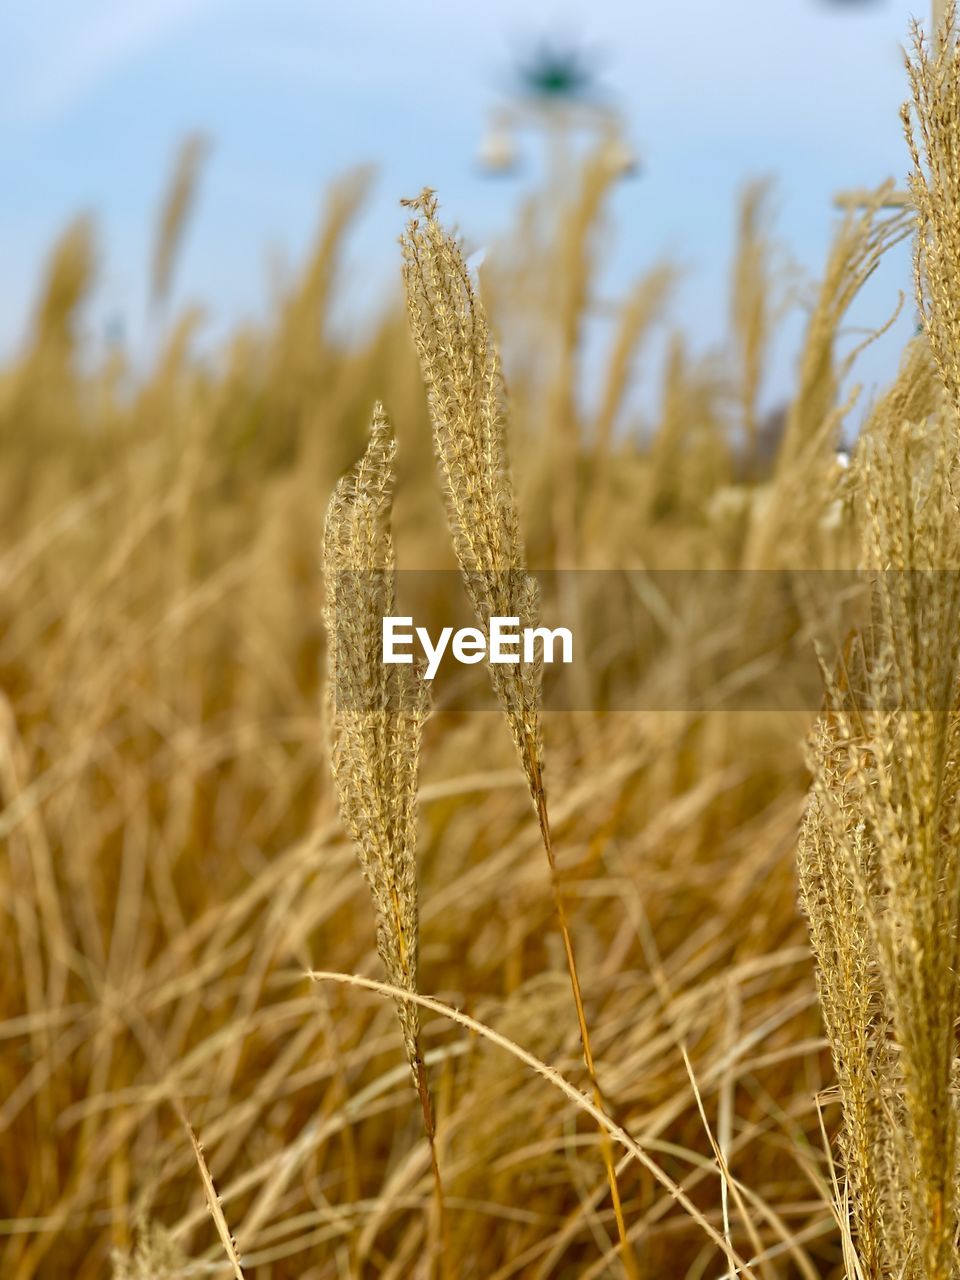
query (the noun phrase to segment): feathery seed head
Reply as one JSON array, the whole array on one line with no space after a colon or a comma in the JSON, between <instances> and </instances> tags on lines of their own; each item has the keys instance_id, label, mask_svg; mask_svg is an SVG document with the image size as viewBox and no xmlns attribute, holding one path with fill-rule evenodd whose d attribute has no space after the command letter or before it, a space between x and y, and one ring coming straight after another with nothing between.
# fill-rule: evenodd
<instances>
[{"instance_id":1,"label":"feathery seed head","mask_svg":"<svg viewBox=\"0 0 960 1280\"><path fill-rule=\"evenodd\" d=\"M528 574L507 453L505 391L501 367L482 304L475 290L459 244L438 222L436 196L427 188L417 200L405 203L416 210L402 238L404 279L409 317L427 391L434 437L454 549L480 629L487 633L491 616L517 617L521 627L536 627L539 617L539 592L535 580ZM539 784L541 669L538 663L489 667L495 692L503 707L534 795Z\"/></svg>"},{"instance_id":2,"label":"feathery seed head","mask_svg":"<svg viewBox=\"0 0 960 1280\"><path fill-rule=\"evenodd\" d=\"M942 30L931 48L918 25L914 26L913 57L906 59L912 102L902 107L902 119L913 166L909 181L912 201L916 213L915 284L922 322L942 380L954 406L960 409L960 48L953 37L956 23L956 0L949 0Z\"/></svg>"},{"instance_id":3,"label":"feathery seed head","mask_svg":"<svg viewBox=\"0 0 960 1280\"><path fill-rule=\"evenodd\" d=\"M382 662L382 617L395 614L394 553L390 526L395 442L388 419L379 404L374 412L369 445L361 461L337 484L327 512L323 546L323 567L326 591L324 615L328 639L328 706L332 737L332 765L343 822L356 847L360 864L373 898L377 921L378 949L390 982L411 991L416 989L418 918L415 851L416 835L416 793L422 728L427 712L426 684L414 666L388 665ZM414 1067L418 1024L417 1006L403 1000L397 1006L407 1056Z\"/></svg>"}]
</instances>

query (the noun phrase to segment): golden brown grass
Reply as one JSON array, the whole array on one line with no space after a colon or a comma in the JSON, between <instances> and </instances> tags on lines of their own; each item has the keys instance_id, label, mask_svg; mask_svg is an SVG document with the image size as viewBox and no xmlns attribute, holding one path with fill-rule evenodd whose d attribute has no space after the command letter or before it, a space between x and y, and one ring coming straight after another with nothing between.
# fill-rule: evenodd
<instances>
[{"instance_id":1,"label":"golden brown grass","mask_svg":"<svg viewBox=\"0 0 960 1280\"><path fill-rule=\"evenodd\" d=\"M955 1024L960 1011L956 986L957 906L960 887L957 853L960 813L955 775L956 697L960 600L955 500L956 448L941 419L929 427L883 414L863 442L864 483L868 508L866 560L877 572L872 626L849 644L841 683L832 684L811 752L814 787L801 842L801 886L819 964L822 1006L834 1051L844 1108L843 1153L863 1274L870 1277L899 1274L938 1278L955 1274Z\"/></svg>"},{"instance_id":2,"label":"golden brown grass","mask_svg":"<svg viewBox=\"0 0 960 1280\"><path fill-rule=\"evenodd\" d=\"M15 1280L237 1273L251 1280L425 1277L440 1259L463 1280L580 1280L625 1274L620 1216L639 1276L922 1277L955 1276L956 388L948 163L955 61L918 62L916 198L925 331L870 414L851 473L834 462L844 361L839 331L853 297L887 245L909 228L874 208L842 224L812 313L785 434L771 461L738 453L753 415L775 274L760 267L772 232L749 204L744 210L742 256L754 263L730 301L742 322L728 353L705 361L685 337L672 342L664 370L648 370L666 389L658 422L638 425L626 390L639 346L667 299L666 266L629 285L620 303L595 406L577 388L608 189L600 160L587 161L545 235L533 212L522 217L499 261L523 264L512 286L495 255L479 289L428 202L405 233L408 318L396 300L366 335L336 336L329 315L341 246L367 175L350 175L333 194L313 250L271 315L209 356L194 355L195 313L172 321L153 368L139 379L115 351L98 364L84 347L84 309L99 258L90 224L77 223L56 248L20 358L0 373L0 1274ZM627 633L612 628L587 713L543 710L538 674L495 670L491 711L455 711L440 686L425 722L417 678L386 677L375 660L374 623L392 603L393 539L401 565L457 565L482 623L491 614L538 615L529 567L629 566L649 616L649 650L638 676ZM687 647L685 610L662 593L655 570L852 564L873 573L875 616L835 668L808 755L814 781L802 820L801 885L820 978L798 906L793 860L809 775L800 746L816 709L737 710L736 681L709 683L712 657ZM616 710L635 694L680 691L658 711ZM445 521L428 442L433 436L447 505ZM442 1170L446 1239L441 1238L436 1175Z\"/></svg>"},{"instance_id":3,"label":"golden brown grass","mask_svg":"<svg viewBox=\"0 0 960 1280\"><path fill-rule=\"evenodd\" d=\"M903 105L903 123L914 168L910 176L910 194L916 215L915 258L916 294L924 329L942 379L954 406L960 405L960 233L957 216L960 187L960 157L957 145L957 122L960 111L960 53L953 35L956 23L956 0L950 0L946 7L943 38L935 38L932 51L919 25L915 23L913 57L906 62L913 102Z\"/></svg>"},{"instance_id":4,"label":"golden brown grass","mask_svg":"<svg viewBox=\"0 0 960 1280\"><path fill-rule=\"evenodd\" d=\"M843 1113L838 1214L849 1219L847 1272L867 1278L897 1276L942 1280L958 1274L956 1040L960 1001L957 979L960 939L960 793L957 772L960 677L960 543L958 536L957 342L951 303L959 260L953 257L958 64L951 36L956 11L949 5L946 32L932 57L918 34L909 76L927 168L922 167L908 108L903 111L915 167L910 186L916 211L917 292L925 336L909 347L896 385L878 404L859 443L857 467L863 506L863 564L870 576L870 618L862 629L851 632L836 670L828 673L825 706L811 743L812 789L800 841L800 888L817 957L822 1008L836 1067Z\"/></svg>"},{"instance_id":5,"label":"golden brown grass","mask_svg":"<svg viewBox=\"0 0 960 1280\"><path fill-rule=\"evenodd\" d=\"M178 152L168 191L161 209L155 240L151 277L151 301L154 306L162 304L167 298L171 285L176 258L197 193L200 173L208 146L206 139L196 133L184 140Z\"/></svg>"},{"instance_id":6,"label":"golden brown grass","mask_svg":"<svg viewBox=\"0 0 960 1280\"><path fill-rule=\"evenodd\" d=\"M358 852L360 865L372 895L377 927L377 948L389 981L404 991L416 993L419 916L416 863L416 798L422 730L428 707L426 682L417 667L386 666L382 660L381 619L396 615L393 543L389 523L392 498L394 439L381 405L375 406L369 444L360 462L336 487L327 512L323 544L328 666L327 704L332 734L332 767L342 818ZM404 1045L420 1104L429 1147L441 1224L445 1222L444 1198L436 1148L434 1109L422 1055L419 1013L416 1005L398 999L397 1009Z\"/></svg>"},{"instance_id":7,"label":"golden brown grass","mask_svg":"<svg viewBox=\"0 0 960 1280\"><path fill-rule=\"evenodd\" d=\"M779 304L775 292L779 287L771 233L770 181L755 181L746 187L741 202L731 293L731 330L735 341L740 368L738 384L746 464L751 469L757 468L760 445L759 399Z\"/></svg>"},{"instance_id":8,"label":"golden brown grass","mask_svg":"<svg viewBox=\"0 0 960 1280\"><path fill-rule=\"evenodd\" d=\"M527 572L506 448L506 403L500 361L458 245L438 222L435 196L427 190L414 205L423 216L411 218L403 241L406 294L413 332L427 391L454 549L480 630L488 635L491 617L515 617L521 628L536 628L540 622L537 583ZM552 894L570 980L584 1060L596 1107L603 1107L551 830L544 781L541 698L542 662L512 666L489 665L492 683L516 746L534 806L549 869ZM601 1145L625 1267L634 1277L638 1267L628 1239L608 1135L601 1131Z\"/></svg>"}]
</instances>

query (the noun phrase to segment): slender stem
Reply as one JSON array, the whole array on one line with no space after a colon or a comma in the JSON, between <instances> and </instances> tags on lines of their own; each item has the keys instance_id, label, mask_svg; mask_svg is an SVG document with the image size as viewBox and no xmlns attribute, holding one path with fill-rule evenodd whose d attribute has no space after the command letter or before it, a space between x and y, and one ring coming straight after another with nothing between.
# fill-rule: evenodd
<instances>
[{"instance_id":1,"label":"slender stem","mask_svg":"<svg viewBox=\"0 0 960 1280\"><path fill-rule=\"evenodd\" d=\"M528 740L528 757L533 794L543 844L549 865L551 885L555 910L562 939L576 1011L584 1060L593 1095L594 1105L610 1118L598 1082L583 1002L581 988L553 845L538 753L533 742ZM600 1127L600 1146L616 1221L623 1263L630 1280L639 1280L638 1264L627 1234L610 1138L606 1130Z\"/></svg>"},{"instance_id":2,"label":"slender stem","mask_svg":"<svg viewBox=\"0 0 960 1280\"><path fill-rule=\"evenodd\" d=\"M435 1198L440 1237L441 1273L445 1280L451 1280L452 1257L450 1247L447 1215L437 1152L434 1114L426 1068L422 1055L419 1032L414 1040L414 1055L411 1063L422 1113L425 1133L428 1141L435 1192ZM399 951L399 961L408 985L415 989L415 981L410 972L409 953L405 938L399 895L395 885L391 885L392 906Z\"/></svg>"},{"instance_id":3,"label":"slender stem","mask_svg":"<svg viewBox=\"0 0 960 1280\"><path fill-rule=\"evenodd\" d=\"M435 1198L440 1238L441 1274L448 1280L452 1275L448 1221L437 1150L434 1113L425 1064L423 1060L418 1036L413 1066L417 1091L421 1108L425 1133L428 1141L434 1184Z\"/></svg>"}]
</instances>

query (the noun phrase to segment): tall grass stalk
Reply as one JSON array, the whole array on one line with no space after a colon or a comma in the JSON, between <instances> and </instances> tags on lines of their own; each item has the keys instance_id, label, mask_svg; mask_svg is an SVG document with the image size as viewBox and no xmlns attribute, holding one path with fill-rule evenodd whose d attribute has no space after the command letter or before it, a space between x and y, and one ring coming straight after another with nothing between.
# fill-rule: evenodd
<instances>
[{"instance_id":1,"label":"tall grass stalk","mask_svg":"<svg viewBox=\"0 0 960 1280\"><path fill-rule=\"evenodd\" d=\"M868 1280L894 1276L947 1280L958 1275L958 1129L956 1028L960 1017L960 554L960 441L957 416L960 375L960 246L955 219L960 189L960 63L951 38L956 8L949 5L945 32L932 55L918 31L910 70L913 104L903 115L914 166L910 184L916 211L916 281L925 337L909 347L896 388L880 401L859 444L857 464L863 511L863 565L870 575L870 624L851 636L837 669L827 672L826 704L810 745L813 784L800 842L800 883L818 964L822 1008L838 1076L843 1113L840 1142L859 1273Z\"/></svg>"},{"instance_id":2,"label":"tall grass stalk","mask_svg":"<svg viewBox=\"0 0 960 1280\"><path fill-rule=\"evenodd\" d=\"M491 616L516 617L521 627L536 627L539 617L538 586L527 570L507 451L505 391L500 363L484 313L457 242L439 223L434 193L426 191L413 203L418 215L410 219L403 237L404 277L410 321L428 395L436 449L454 549L480 630L488 633ZM552 835L544 784L541 703L542 665L489 665L491 679L519 754L529 788L548 865L554 906L564 949L586 1069L597 1106L603 1105ZM601 1145L624 1263L630 1275L637 1275L636 1262L628 1239L609 1137L601 1131Z\"/></svg>"},{"instance_id":3,"label":"tall grass stalk","mask_svg":"<svg viewBox=\"0 0 960 1280\"><path fill-rule=\"evenodd\" d=\"M361 461L338 483L328 507L323 540L323 566L326 592L324 614L328 638L328 713L332 736L332 765L343 821L352 839L373 900L377 926L377 948L389 981L405 990L416 992L419 931L416 862L416 795L422 730L428 707L425 679L417 668L382 663L382 618L395 614L393 541L390 529L395 443L388 419L378 403L374 411L369 443ZM434 1109L423 1057L418 1006L397 1000L396 1009L420 1107L429 1149L445 1257L447 1250L445 1202L437 1151Z\"/></svg>"}]
</instances>

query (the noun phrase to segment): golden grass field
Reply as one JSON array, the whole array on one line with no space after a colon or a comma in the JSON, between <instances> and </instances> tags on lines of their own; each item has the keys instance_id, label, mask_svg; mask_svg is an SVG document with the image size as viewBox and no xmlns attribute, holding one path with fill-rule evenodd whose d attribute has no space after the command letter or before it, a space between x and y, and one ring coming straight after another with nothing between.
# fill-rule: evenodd
<instances>
[{"instance_id":1,"label":"golden grass field","mask_svg":"<svg viewBox=\"0 0 960 1280\"><path fill-rule=\"evenodd\" d=\"M914 58L913 212L870 207L843 218L811 298L793 395L781 420L762 420L757 401L786 293L764 186L745 191L732 276L728 349L705 360L676 332L660 369L645 360L650 336L667 325L676 272L659 263L618 298L593 402L584 405L584 350L616 149L601 144L556 188L534 196L474 280L432 199L398 212L397 291L365 332L339 337L329 317L342 289L341 245L363 199L367 174L348 175L332 192L311 255L268 319L197 355L199 315L167 316L163 304L196 179L197 151L187 146L160 220L152 281L164 345L145 374L117 351L91 362L82 324L99 254L92 225L75 222L53 251L22 356L0 374L0 905L0 1277L151 1280L201 1274L282 1280L778 1277L937 1280L958 1275L956 1044L960 783L956 775L958 600L952 573L960 558L956 495L960 390L960 64L953 51ZM579 710L538 710L534 685L497 684L484 711L436 699L423 724L411 689L376 684L380 721L338 716L324 682L364 677L364 625L385 600L333 589L339 569L407 569L462 569L476 614L528 601L487 595L476 570L632 570L656 592L657 570L733 570L743 617L763 570L879 569L871 625L826 665L822 710L775 696L748 710L726 684L711 685L675 611L659 619L642 681L712 696L625 711L617 630ZM922 331L876 403L850 403L845 316L886 247L913 234ZM661 382L656 420L638 425L630 392L638 375ZM378 417L368 458L324 517L336 483L364 454L378 401L397 436ZM323 616L354 638L337 656L328 652ZM565 939L574 948L583 1009L572 998ZM860 430L850 468L838 464L837 442Z\"/></svg>"}]
</instances>

